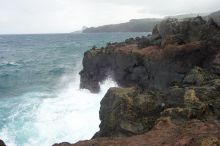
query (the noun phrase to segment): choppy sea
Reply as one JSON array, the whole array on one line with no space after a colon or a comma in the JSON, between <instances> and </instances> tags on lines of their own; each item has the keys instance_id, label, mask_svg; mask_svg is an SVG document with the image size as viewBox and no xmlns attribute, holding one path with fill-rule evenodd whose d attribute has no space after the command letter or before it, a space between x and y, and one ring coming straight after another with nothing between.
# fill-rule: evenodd
<instances>
[{"instance_id":1,"label":"choppy sea","mask_svg":"<svg viewBox=\"0 0 220 146\"><path fill-rule=\"evenodd\" d=\"M73 143L79 140L90 139L95 132L99 130L99 114L100 102L108 89L118 85L109 77L105 82L101 83L101 91L97 94L93 94L86 90L79 89L80 77L78 73L82 68L82 60L84 52L89 49L94 45L98 47L105 46L106 42L124 41L126 38L147 35L147 33L122 33L76 34L46 34L42 35L38 34L34 35L0 35L0 139L4 140L8 146L49 146L55 143L67 141Z\"/></svg>"}]
</instances>

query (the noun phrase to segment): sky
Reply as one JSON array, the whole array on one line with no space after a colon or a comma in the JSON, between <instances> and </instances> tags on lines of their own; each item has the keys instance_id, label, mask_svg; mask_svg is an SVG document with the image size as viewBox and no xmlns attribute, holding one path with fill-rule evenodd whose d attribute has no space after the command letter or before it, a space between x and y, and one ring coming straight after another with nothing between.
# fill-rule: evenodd
<instances>
[{"instance_id":1,"label":"sky","mask_svg":"<svg viewBox=\"0 0 220 146\"><path fill-rule=\"evenodd\" d=\"M18 34L41 33L63 33L72 32L80 29L84 26L90 27L93 26L98 26L108 24L113 24L130 21L130 19L145 18L161 18L165 16L169 16L182 14L193 13L206 13L213 12L219 10L220 6L220 0L0 0L0 34Z\"/></svg>"}]
</instances>

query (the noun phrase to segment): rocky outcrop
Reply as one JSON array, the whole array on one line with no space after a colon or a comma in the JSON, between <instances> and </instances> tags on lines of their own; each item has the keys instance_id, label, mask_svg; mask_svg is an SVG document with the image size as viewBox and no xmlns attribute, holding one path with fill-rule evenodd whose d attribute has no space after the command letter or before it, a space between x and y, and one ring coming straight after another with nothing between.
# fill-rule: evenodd
<instances>
[{"instance_id":1,"label":"rocky outcrop","mask_svg":"<svg viewBox=\"0 0 220 146\"><path fill-rule=\"evenodd\" d=\"M168 117L173 120L180 121L189 121L194 119L201 120L220 120L220 76L216 74L200 68L199 67L195 67L187 73L180 85L173 85L169 87L166 91L150 90L142 91L136 88L110 88L101 102L100 115L101 124L100 125L100 131L95 134L94 138L101 137L129 136L141 134L145 133L151 129L155 124L157 120L161 118Z\"/></svg>"},{"instance_id":2,"label":"rocky outcrop","mask_svg":"<svg viewBox=\"0 0 220 146\"><path fill-rule=\"evenodd\" d=\"M81 77L81 88L86 88L93 92L99 92L99 83L103 81L109 74L121 86L117 88L110 88L104 97L101 102L100 115L101 122L99 131L94 135L92 140L88 141L78 142L74 146L85 146L94 145L101 146L114 145L119 146L126 145L137 146L141 145L152 146L209 146L220 145L220 46L220 29L215 19L204 20L201 16L180 21L176 19L166 19L154 27L152 35L145 37L128 39L124 42L118 43L110 43L104 48L98 49L94 48L84 53L83 69L80 73ZM57 144L57 146L73 146L67 143Z\"/></svg>"},{"instance_id":3,"label":"rocky outcrop","mask_svg":"<svg viewBox=\"0 0 220 146\"><path fill-rule=\"evenodd\" d=\"M123 87L134 86L138 86L143 89L153 89L166 90L172 82L180 82L188 71L197 66L204 68L213 67L214 64L219 65L220 47L220 28L216 26L214 20L212 24L200 17L196 17L185 21L179 21L176 19L166 19L154 28L153 35L146 37L126 40L125 42L119 43L110 43L104 48L90 50L85 52L83 62L83 69L80 73L81 77L81 83L80 87L88 89L93 92L99 92L99 83L103 81L109 75L115 79L119 85Z\"/></svg>"},{"instance_id":4,"label":"rocky outcrop","mask_svg":"<svg viewBox=\"0 0 220 146\"><path fill-rule=\"evenodd\" d=\"M96 133L95 137L100 137L123 136L129 136L134 135L141 134L147 131L153 127L155 121L159 116L163 109L164 102L164 98L162 94L154 92L148 92L140 94L137 89L133 88L111 88L107 93L101 102L100 117L101 121L100 128L100 132Z\"/></svg>"},{"instance_id":5,"label":"rocky outcrop","mask_svg":"<svg viewBox=\"0 0 220 146\"><path fill-rule=\"evenodd\" d=\"M4 142L0 139L0 146L6 146Z\"/></svg>"},{"instance_id":6,"label":"rocky outcrop","mask_svg":"<svg viewBox=\"0 0 220 146\"><path fill-rule=\"evenodd\" d=\"M90 50L86 52L83 61L83 69L80 73L81 77L81 88L86 88L93 92L99 92L99 83L103 81L108 75L112 76L121 88L110 88L101 102L100 117L101 122L100 127L100 131L95 134L93 138L108 137L126 137L143 134L148 134L152 132L160 119L170 119L177 127L193 121L219 121L220 119L220 29L215 19L211 18L207 21L200 17L188 19L184 21L179 21L176 19L166 19L154 27L152 35L145 37L128 39L124 42L118 43L110 43L104 48ZM177 135L175 143L170 143L167 145L181 145L181 143L200 145L207 145L213 141L219 142L219 137L208 137L203 140L199 138L202 141L196 140L192 135L181 141ZM111 142L108 138L100 141L104 146L106 141ZM162 145L159 138L153 145ZM128 140L121 138L119 142ZM88 143L98 142L94 140ZM182 126L181 130L186 130ZM219 124L215 125L219 128ZM86 142L81 144L87 144Z\"/></svg>"}]
</instances>

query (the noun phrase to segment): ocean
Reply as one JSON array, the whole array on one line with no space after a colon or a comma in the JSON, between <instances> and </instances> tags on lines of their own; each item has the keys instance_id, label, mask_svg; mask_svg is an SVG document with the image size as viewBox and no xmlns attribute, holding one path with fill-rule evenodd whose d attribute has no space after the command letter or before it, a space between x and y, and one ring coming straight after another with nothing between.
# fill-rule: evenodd
<instances>
[{"instance_id":1,"label":"ocean","mask_svg":"<svg viewBox=\"0 0 220 146\"><path fill-rule=\"evenodd\" d=\"M25 35L0 35L0 139L4 140L8 146L49 146L55 143L63 142L67 141L73 143L82 140L90 139L99 129L99 114L100 102L108 89L118 85L110 78L101 84L101 91L97 94L93 94L86 90L79 89L80 78L79 73L82 68L82 61L84 52L89 49L94 45L98 47L104 46L108 42L122 41L128 38L146 35L149 33L112 33L86 34L82 33L76 34L47 34Z\"/></svg>"}]
</instances>

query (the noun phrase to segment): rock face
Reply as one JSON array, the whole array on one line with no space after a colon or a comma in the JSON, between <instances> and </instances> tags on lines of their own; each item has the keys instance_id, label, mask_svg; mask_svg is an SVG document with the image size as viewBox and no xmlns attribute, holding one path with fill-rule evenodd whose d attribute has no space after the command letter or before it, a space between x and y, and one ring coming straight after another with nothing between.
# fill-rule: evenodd
<instances>
[{"instance_id":1,"label":"rock face","mask_svg":"<svg viewBox=\"0 0 220 146\"><path fill-rule=\"evenodd\" d=\"M101 122L100 127L100 131L95 134L94 138L102 137L128 136L142 134L150 130L158 119L168 117L172 120L179 121L189 121L194 119L203 120L220 120L220 76L202 69L198 67L196 67L191 70L186 75L180 85L175 85L171 86L165 91L152 90L140 91L139 89L131 88L110 88L101 102L100 117Z\"/></svg>"},{"instance_id":2,"label":"rock face","mask_svg":"<svg viewBox=\"0 0 220 146\"><path fill-rule=\"evenodd\" d=\"M153 35L145 38L139 38L126 40L125 42L119 43L109 43L105 48L97 49L93 49L85 52L83 62L83 69L80 73L81 77L81 88L86 88L93 92L99 92L99 83L103 81L109 75L115 79L119 85L123 87L134 86L138 86L143 89L153 89L166 90L172 82L180 82L188 71L197 66L204 68L211 67L215 64L219 65L220 47L220 28L216 26L214 20L211 24L200 17L195 18L180 22L175 19L168 19L163 21L153 29Z\"/></svg>"},{"instance_id":3,"label":"rock face","mask_svg":"<svg viewBox=\"0 0 220 146\"><path fill-rule=\"evenodd\" d=\"M81 77L81 88L86 88L93 92L99 92L99 83L103 81L109 74L121 86L117 88L110 88L104 97L101 102L100 115L101 122L99 131L94 135L92 140L73 144L77 146L86 146L93 145L102 146L113 145L120 146L125 145L138 146L142 145L149 146L216 146L220 145L220 50L220 29L215 19L211 18L206 21L201 16L180 21L176 19L166 19L154 27L152 35L140 38L132 38L120 43L110 43L104 48L97 49L93 48L85 53L83 61L83 69L80 73ZM62 143L63 146L73 146L68 143Z\"/></svg>"},{"instance_id":4,"label":"rock face","mask_svg":"<svg viewBox=\"0 0 220 146\"><path fill-rule=\"evenodd\" d=\"M107 93L101 102L100 117L101 121L100 127L100 131L94 136L97 137L122 136L128 136L140 134L147 131L152 128L154 122L159 116L163 108L163 95L160 95L160 93L148 92L141 94L139 94L137 90L133 88L111 88Z\"/></svg>"}]
</instances>

